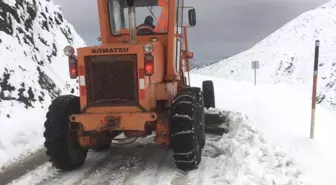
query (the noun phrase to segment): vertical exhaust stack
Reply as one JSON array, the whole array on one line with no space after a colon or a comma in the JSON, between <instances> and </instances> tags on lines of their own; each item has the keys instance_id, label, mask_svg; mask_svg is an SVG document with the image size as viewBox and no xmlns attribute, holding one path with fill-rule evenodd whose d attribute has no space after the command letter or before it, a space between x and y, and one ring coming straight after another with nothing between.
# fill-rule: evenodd
<instances>
[{"instance_id":1,"label":"vertical exhaust stack","mask_svg":"<svg viewBox=\"0 0 336 185\"><path fill-rule=\"evenodd\" d=\"M129 6L128 11L129 22L130 36L130 42L131 44L135 44L136 42L136 18L135 13L134 0L127 0L127 5Z\"/></svg>"}]
</instances>

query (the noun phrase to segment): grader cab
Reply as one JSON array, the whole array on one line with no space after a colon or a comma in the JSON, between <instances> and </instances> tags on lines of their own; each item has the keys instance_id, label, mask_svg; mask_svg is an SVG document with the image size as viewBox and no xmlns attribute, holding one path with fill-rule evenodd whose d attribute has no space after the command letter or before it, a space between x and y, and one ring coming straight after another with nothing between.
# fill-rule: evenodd
<instances>
[{"instance_id":1,"label":"grader cab","mask_svg":"<svg viewBox=\"0 0 336 185\"><path fill-rule=\"evenodd\" d=\"M187 27L196 26L196 16L195 9L191 7L184 7L184 0L97 0L101 35L101 45L74 49L71 45L64 48L65 55L68 56L70 78L78 81L80 96L68 95L61 96L53 100L46 117L44 137L48 156L55 167L64 170L71 170L81 166L84 162L89 149L99 149L108 147L113 139L122 134L127 138L139 138L154 134L154 142L173 151L173 155L176 166L182 170L191 170L196 169L201 160L201 153L206 141L205 134L206 129L204 107L214 107L214 89L211 81L204 81L203 89L190 86L189 71L189 60L194 55L188 51ZM184 25L184 16L188 23Z\"/></svg>"}]
</instances>

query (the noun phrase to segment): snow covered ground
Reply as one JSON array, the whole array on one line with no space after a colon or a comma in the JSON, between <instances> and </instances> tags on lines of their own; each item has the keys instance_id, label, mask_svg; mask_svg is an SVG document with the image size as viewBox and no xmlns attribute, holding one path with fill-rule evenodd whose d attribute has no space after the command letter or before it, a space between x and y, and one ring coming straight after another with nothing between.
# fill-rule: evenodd
<instances>
[{"instance_id":1,"label":"snow covered ground","mask_svg":"<svg viewBox=\"0 0 336 185\"><path fill-rule=\"evenodd\" d=\"M100 154L91 152L83 168L68 174L62 174L46 163L19 179L12 184L35 184L47 182L51 184L72 184L76 182L83 184L105 183L146 184L222 184L244 184L277 185L290 184L335 185L333 168L336 164L336 150L331 143L336 137L335 113L321 106L317 106L316 139L309 140L310 110L310 91L312 63L312 51L315 38L322 40L321 58L320 99L325 95L326 102L332 105L335 96L334 75L336 69L334 51L336 45L334 41L335 15L336 1L334 0L314 11L303 15L263 41L253 49L235 57L197 71L209 75L215 75L230 78L230 80L193 74L192 83L200 87L202 80L213 79L215 83L217 107L223 110L238 112L230 115L230 133L217 140L208 140L199 171L186 175L176 171L171 155L160 149L140 146L138 142L135 148L120 148L119 152L112 151ZM61 49L71 41L75 47L84 45L83 41L63 18L59 8L50 1L42 1L36 6L35 1L25 0L16 6L9 0L0 1L2 7L13 14L10 19L0 12L0 21L6 20L9 24L0 29L0 51L0 64L0 168L13 161L22 154L36 151L43 144L43 124L45 111L52 98L60 94L69 93L77 94L77 89L72 89L74 82L68 79L66 60ZM252 76L249 60L262 60L260 72L263 82L275 82L279 84L261 84L254 87L251 82ZM31 23L24 26L23 22ZM289 81L292 85L283 83ZM149 142L145 140L141 144Z\"/></svg>"},{"instance_id":2,"label":"snow covered ground","mask_svg":"<svg viewBox=\"0 0 336 185\"><path fill-rule=\"evenodd\" d=\"M192 74L193 85L201 86L201 80L207 79L211 79L215 82L216 98L216 102L221 109L239 112L248 116L254 127L264 136L266 141L280 147L296 160L296 162L301 165L302 169L305 174L305 181L312 185L332 185L336 184L336 180L334 177L334 168L336 165L336 149L333 143L336 139L335 130L336 132L336 113L322 106L317 105L316 116L316 131L314 140L309 140L310 123L311 101L310 96L305 95L301 89L289 84L266 84L254 86L252 82L238 82L225 79ZM258 165L254 165L254 170L258 169Z\"/></svg>"},{"instance_id":3,"label":"snow covered ground","mask_svg":"<svg viewBox=\"0 0 336 185\"><path fill-rule=\"evenodd\" d=\"M198 171L188 174L184 174L175 170L171 154L166 152L151 145L147 147L130 147L113 150L105 156L91 152L86 164L80 170L65 174L58 172L47 163L11 184L33 184L41 182L59 184L69 184L76 182L83 184L101 183L122 184L183 184L226 185L230 184L239 185L243 184L256 185L284 184L331 185L335 184L333 168L336 164L335 156L336 150L331 144L336 137L333 133L336 129L334 113L317 105L316 136L314 140L309 139L310 111L310 98L291 85L285 84L259 85L255 86L251 83L230 81L220 78L191 74L193 85L200 86L203 80L212 79L215 84L217 107L221 110L233 111L229 117L229 122L230 133L223 136L217 140L209 136L203 156L203 160ZM152 142L151 138L139 142L144 143Z\"/></svg>"},{"instance_id":4,"label":"snow covered ground","mask_svg":"<svg viewBox=\"0 0 336 185\"><path fill-rule=\"evenodd\" d=\"M140 147L137 143L132 146L119 149L114 147L104 155L95 153L91 153L83 167L70 173L61 173L51 167L50 163L46 163L38 168L10 184L13 185L36 184L62 184L66 185L73 184L116 184L139 185L167 185L171 184L176 185L222 185L237 184L261 185L276 184L276 185L289 184L296 185L303 184L300 179L302 173L291 157L284 152L272 146L259 135L253 127L243 115L232 113L229 119L231 132L217 140L209 140L214 138L209 137L203 156L199 170L186 174L175 169L171 153L158 148L153 145L147 145ZM153 138L140 141L143 144L151 142Z\"/></svg>"}]
</instances>

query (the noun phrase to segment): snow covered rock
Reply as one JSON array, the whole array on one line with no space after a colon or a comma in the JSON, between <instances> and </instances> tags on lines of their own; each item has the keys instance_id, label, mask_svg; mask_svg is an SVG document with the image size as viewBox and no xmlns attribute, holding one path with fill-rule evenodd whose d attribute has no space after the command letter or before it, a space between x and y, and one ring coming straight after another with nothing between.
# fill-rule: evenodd
<instances>
[{"instance_id":1,"label":"snow covered rock","mask_svg":"<svg viewBox=\"0 0 336 185\"><path fill-rule=\"evenodd\" d=\"M70 44L75 47L85 46L83 39L79 37L72 25L65 20L59 7L49 0L1 0L0 3L0 169L7 162L20 156L25 151L33 151L43 143L43 136L45 113L52 99L62 94L77 94L78 90L76 84L76 80L69 79L67 59L63 53L63 47Z\"/></svg>"},{"instance_id":2,"label":"snow covered rock","mask_svg":"<svg viewBox=\"0 0 336 185\"><path fill-rule=\"evenodd\" d=\"M250 49L230 58L206 67L193 70L193 73L208 75L212 75L229 79L253 82L254 78L253 70L251 68L251 61L258 60L260 63L260 68L257 73L257 83L272 83L285 82L302 86L307 94L311 96L313 73L315 40L320 40L320 56L318 86L318 103L322 102L334 109L336 109L336 53L336 0L333 0L313 10L304 13L288 23Z\"/></svg>"}]
</instances>

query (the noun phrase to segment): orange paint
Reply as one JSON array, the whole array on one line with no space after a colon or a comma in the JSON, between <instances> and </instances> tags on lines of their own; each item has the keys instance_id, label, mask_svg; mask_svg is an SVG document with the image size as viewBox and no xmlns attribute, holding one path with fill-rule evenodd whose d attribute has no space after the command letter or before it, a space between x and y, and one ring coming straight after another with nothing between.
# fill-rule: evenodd
<instances>
[{"instance_id":1,"label":"orange paint","mask_svg":"<svg viewBox=\"0 0 336 185\"><path fill-rule=\"evenodd\" d=\"M176 61L176 53L182 51L176 51L176 47L175 38L186 39L186 29L180 34L176 34L176 0L159 0L159 6L163 8L154 31L166 32L160 34L136 36L136 44L129 44L130 32L126 29L119 30L119 35L112 35L110 25L109 11L107 6L108 0L97 0L98 8L100 31L102 44L98 46L90 46L77 49L77 57L78 73L81 79L86 81L84 82L80 81L80 104L81 114L70 115L70 119L81 125L79 135L81 145L89 147L100 142L100 140L88 134L94 131L98 133L105 131L109 132L122 131L127 132L129 136L143 136L146 131L146 124L151 123L156 134L155 142L161 145L169 146L169 123L166 116L157 116L160 115L167 115L167 110L156 106L162 102L166 102L169 106L180 87L185 86L184 79L186 72L180 73L176 73L176 68L181 66L175 66ZM145 55L144 46L150 43L153 47L153 62L149 65L145 65ZM188 45L186 44L181 49L188 53ZM153 72L152 76L146 76L144 71ZM182 56L180 61L186 60L188 64L188 59Z\"/></svg>"},{"instance_id":2,"label":"orange paint","mask_svg":"<svg viewBox=\"0 0 336 185\"><path fill-rule=\"evenodd\" d=\"M78 67L78 75L85 75L84 68L84 67L85 66L81 65L79 66Z\"/></svg>"},{"instance_id":3,"label":"orange paint","mask_svg":"<svg viewBox=\"0 0 336 185\"><path fill-rule=\"evenodd\" d=\"M166 0L159 0L158 3L158 4L162 9L162 11L159 17L157 22L158 22L154 30L155 32L160 33L160 32L163 33L168 31L168 10L169 10L168 8L169 4L168 6L168 1Z\"/></svg>"},{"instance_id":4,"label":"orange paint","mask_svg":"<svg viewBox=\"0 0 336 185\"><path fill-rule=\"evenodd\" d=\"M129 113L131 112L127 112L123 113L97 113L93 115L89 113L76 114L72 115L70 119L80 123L83 125L83 130L86 131L96 131L100 132L106 130L114 131L120 130L125 131L130 130L141 131L145 131L145 127L144 126L146 121L156 121L157 117L156 113L149 113L137 112ZM114 124L110 125L109 125L107 120L106 119L110 117L115 119Z\"/></svg>"}]
</instances>

